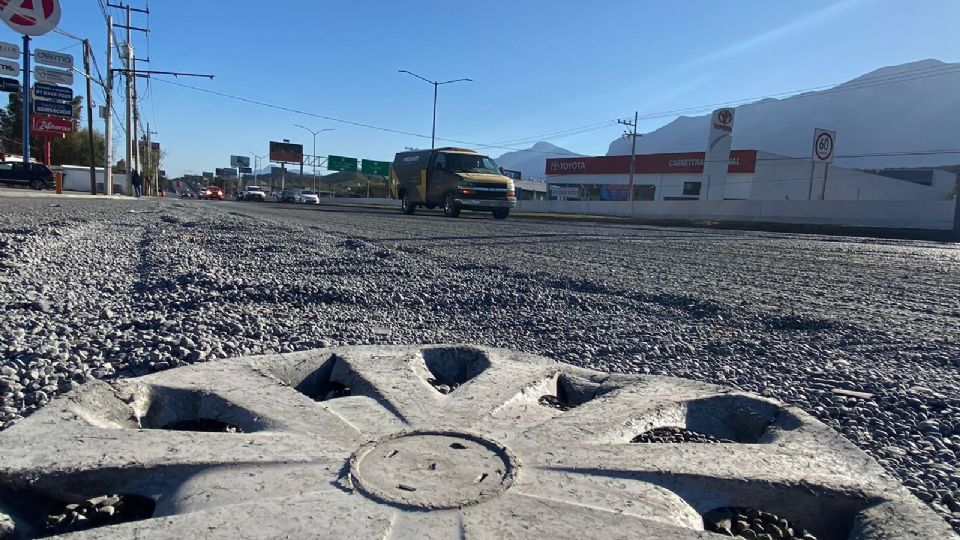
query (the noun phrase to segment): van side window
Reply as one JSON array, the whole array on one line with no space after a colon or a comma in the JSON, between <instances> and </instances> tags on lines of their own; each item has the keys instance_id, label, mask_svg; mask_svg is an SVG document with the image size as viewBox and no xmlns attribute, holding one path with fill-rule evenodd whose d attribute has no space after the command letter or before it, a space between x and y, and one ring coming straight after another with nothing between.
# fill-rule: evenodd
<instances>
[{"instance_id":1,"label":"van side window","mask_svg":"<svg viewBox=\"0 0 960 540\"><path fill-rule=\"evenodd\" d=\"M446 158L445 154L440 153L436 155L434 169L437 170L447 170Z\"/></svg>"}]
</instances>

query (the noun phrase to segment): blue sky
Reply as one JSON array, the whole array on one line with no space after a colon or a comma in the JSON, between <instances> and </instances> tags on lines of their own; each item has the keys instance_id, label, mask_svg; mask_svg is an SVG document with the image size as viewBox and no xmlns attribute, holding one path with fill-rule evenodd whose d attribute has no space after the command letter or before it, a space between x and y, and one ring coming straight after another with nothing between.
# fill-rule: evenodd
<instances>
[{"instance_id":1,"label":"blue sky","mask_svg":"<svg viewBox=\"0 0 960 540\"><path fill-rule=\"evenodd\" d=\"M960 40L955 39L960 3L941 0L864 0L785 2L647 1L643 0L450 2L446 1L352 1L152 0L150 16L135 14L134 25L151 27L151 37L133 36L138 56L150 58L149 69L215 74L215 79L157 77L146 89L141 80L142 115L168 153L163 167L173 176L229 166L229 154L267 154L268 141L286 138L312 151L312 135L292 124L336 130L317 136L317 153L386 160L405 147L429 147L432 86L396 71L404 68L436 80L470 77L476 81L440 87L437 137L520 149L541 138L583 154L602 154L622 130L613 125L564 137L538 137L631 115L679 109L844 81L882 66L932 58L950 62L960 60ZM101 70L105 65L106 22L97 0L63 0L62 29L92 41ZM426 136L401 135L255 105L170 84L161 79L327 116ZM68 38L52 33L34 40L35 47L73 52L80 67L81 48ZM672 119L668 117L642 122L639 131L650 131ZM19 37L4 26L0 31L0 40L19 42ZM148 0L130 0L132 6L145 7ZM102 92L94 91L96 102L103 104ZM509 150L486 148L494 156ZM79 77L74 92L85 92ZM122 12L110 9L118 22Z\"/></svg>"}]
</instances>

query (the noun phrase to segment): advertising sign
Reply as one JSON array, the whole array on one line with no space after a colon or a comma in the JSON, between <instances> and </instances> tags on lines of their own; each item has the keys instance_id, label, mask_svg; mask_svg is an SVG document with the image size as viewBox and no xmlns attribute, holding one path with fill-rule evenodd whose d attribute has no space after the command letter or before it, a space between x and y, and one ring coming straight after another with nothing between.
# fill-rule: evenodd
<instances>
[{"instance_id":1,"label":"advertising sign","mask_svg":"<svg viewBox=\"0 0 960 540\"><path fill-rule=\"evenodd\" d=\"M48 135L54 134L59 135L65 134L73 132L73 123L71 119L45 115L37 114L31 116L31 129L33 133Z\"/></svg>"},{"instance_id":2,"label":"advertising sign","mask_svg":"<svg viewBox=\"0 0 960 540\"><path fill-rule=\"evenodd\" d=\"M834 151L836 140L836 131L820 129L815 129L813 144L813 148L812 159L817 162L828 163L832 163L834 156Z\"/></svg>"},{"instance_id":3,"label":"advertising sign","mask_svg":"<svg viewBox=\"0 0 960 540\"><path fill-rule=\"evenodd\" d=\"M523 171L505 169L501 168L501 173L505 176L514 180L521 180L522 172Z\"/></svg>"},{"instance_id":4,"label":"advertising sign","mask_svg":"<svg viewBox=\"0 0 960 540\"><path fill-rule=\"evenodd\" d=\"M61 84L69 86L73 84L73 73L69 71L60 70L37 65L34 70L34 74L38 83Z\"/></svg>"},{"instance_id":5,"label":"advertising sign","mask_svg":"<svg viewBox=\"0 0 960 540\"><path fill-rule=\"evenodd\" d=\"M48 84L38 83L33 86L33 92L35 97L38 98L50 99L64 101L69 101L73 99L73 92L71 88Z\"/></svg>"},{"instance_id":6,"label":"advertising sign","mask_svg":"<svg viewBox=\"0 0 960 540\"><path fill-rule=\"evenodd\" d=\"M59 24L62 14L59 0L6 0L0 10L0 18L12 29L16 32L30 36L39 36L47 33L55 28Z\"/></svg>"},{"instance_id":7,"label":"advertising sign","mask_svg":"<svg viewBox=\"0 0 960 540\"><path fill-rule=\"evenodd\" d=\"M222 178L237 178L237 170L234 168L216 168L216 176Z\"/></svg>"},{"instance_id":8,"label":"advertising sign","mask_svg":"<svg viewBox=\"0 0 960 540\"><path fill-rule=\"evenodd\" d=\"M36 99L32 101L34 113L43 114L72 118L73 114L73 108L71 104L54 101Z\"/></svg>"},{"instance_id":9,"label":"advertising sign","mask_svg":"<svg viewBox=\"0 0 960 540\"><path fill-rule=\"evenodd\" d=\"M21 53L19 45L11 43L4 42L0 42L0 57L18 59Z\"/></svg>"},{"instance_id":10,"label":"advertising sign","mask_svg":"<svg viewBox=\"0 0 960 540\"><path fill-rule=\"evenodd\" d=\"M546 159L545 174L552 176L570 175L629 174L630 156L599 156L597 157L551 158ZM685 152L642 155L635 156L635 174L699 174L703 172L705 154L701 152ZM728 169L729 173L755 173L757 154L755 150L737 150L730 153Z\"/></svg>"},{"instance_id":11,"label":"advertising sign","mask_svg":"<svg viewBox=\"0 0 960 540\"><path fill-rule=\"evenodd\" d=\"M729 160L731 155L732 138L735 115L735 109L729 108L721 108L712 112L701 182L705 188L705 193L701 193L701 199L716 200L722 200L725 194Z\"/></svg>"},{"instance_id":12,"label":"advertising sign","mask_svg":"<svg viewBox=\"0 0 960 540\"><path fill-rule=\"evenodd\" d=\"M340 156L332 156L328 156L327 169L332 171L355 172L358 170L358 161L356 158L352 158Z\"/></svg>"},{"instance_id":13,"label":"advertising sign","mask_svg":"<svg viewBox=\"0 0 960 540\"><path fill-rule=\"evenodd\" d=\"M270 141L269 146L269 157L270 161L282 163L301 163L303 160L303 145L283 142Z\"/></svg>"},{"instance_id":14,"label":"advertising sign","mask_svg":"<svg viewBox=\"0 0 960 540\"><path fill-rule=\"evenodd\" d=\"M20 83L18 80L4 77L0 77L0 92L20 92Z\"/></svg>"},{"instance_id":15,"label":"advertising sign","mask_svg":"<svg viewBox=\"0 0 960 540\"><path fill-rule=\"evenodd\" d=\"M252 173L252 168L250 167L244 167L240 166L239 169L241 173L248 174Z\"/></svg>"},{"instance_id":16,"label":"advertising sign","mask_svg":"<svg viewBox=\"0 0 960 540\"><path fill-rule=\"evenodd\" d=\"M576 199L580 198L580 188L575 186L562 186L550 185L549 187L551 196L559 198L561 197L566 198L572 198Z\"/></svg>"},{"instance_id":17,"label":"advertising sign","mask_svg":"<svg viewBox=\"0 0 960 540\"><path fill-rule=\"evenodd\" d=\"M5 60L0 60L0 76L17 77L20 73L20 67L18 62Z\"/></svg>"},{"instance_id":18,"label":"advertising sign","mask_svg":"<svg viewBox=\"0 0 960 540\"><path fill-rule=\"evenodd\" d=\"M244 168L250 168L250 156L245 156L231 155L230 159L230 163L231 167L235 168L239 167Z\"/></svg>"},{"instance_id":19,"label":"advertising sign","mask_svg":"<svg viewBox=\"0 0 960 540\"><path fill-rule=\"evenodd\" d=\"M71 54L60 52L41 49L35 49L34 58L37 63L70 69L74 64L74 59Z\"/></svg>"},{"instance_id":20,"label":"advertising sign","mask_svg":"<svg viewBox=\"0 0 960 540\"><path fill-rule=\"evenodd\" d=\"M361 162L361 171L363 174L383 176L389 176L389 172L390 162L386 162L363 159ZM328 168L329 170L329 163Z\"/></svg>"},{"instance_id":21,"label":"advertising sign","mask_svg":"<svg viewBox=\"0 0 960 540\"><path fill-rule=\"evenodd\" d=\"M203 172L202 175L203 178L208 179L213 179L214 177L214 173L212 172Z\"/></svg>"}]
</instances>

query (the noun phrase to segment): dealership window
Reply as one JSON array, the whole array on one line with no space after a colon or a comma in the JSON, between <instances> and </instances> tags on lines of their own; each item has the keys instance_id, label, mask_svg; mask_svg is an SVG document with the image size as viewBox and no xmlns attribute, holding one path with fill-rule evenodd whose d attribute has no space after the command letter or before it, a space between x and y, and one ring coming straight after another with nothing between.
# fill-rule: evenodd
<instances>
[{"instance_id":1,"label":"dealership window","mask_svg":"<svg viewBox=\"0 0 960 540\"><path fill-rule=\"evenodd\" d=\"M651 201L655 200L656 190L656 185L638 185L634 187L634 200L647 201Z\"/></svg>"},{"instance_id":2,"label":"dealership window","mask_svg":"<svg viewBox=\"0 0 960 540\"><path fill-rule=\"evenodd\" d=\"M701 182L684 182L683 187L683 196L699 196L701 192Z\"/></svg>"}]
</instances>

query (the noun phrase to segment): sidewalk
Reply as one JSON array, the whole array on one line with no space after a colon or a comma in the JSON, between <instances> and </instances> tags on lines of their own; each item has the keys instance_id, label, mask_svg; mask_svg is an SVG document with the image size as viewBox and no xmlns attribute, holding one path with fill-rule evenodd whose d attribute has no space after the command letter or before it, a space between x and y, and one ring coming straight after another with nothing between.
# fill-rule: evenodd
<instances>
[{"instance_id":1,"label":"sidewalk","mask_svg":"<svg viewBox=\"0 0 960 540\"><path fill-rule=\"evenodd\" d=\"M134 200L132 197L124 195L112 195L108 196L100 194L94 196L87 193L70 191L62 194L57 194L51 190L47 190L39 191L27 188L23 188L7 187L0 187L0 198L41 198L64 199L97 199Z\"/></svg>"}]
</instances>

